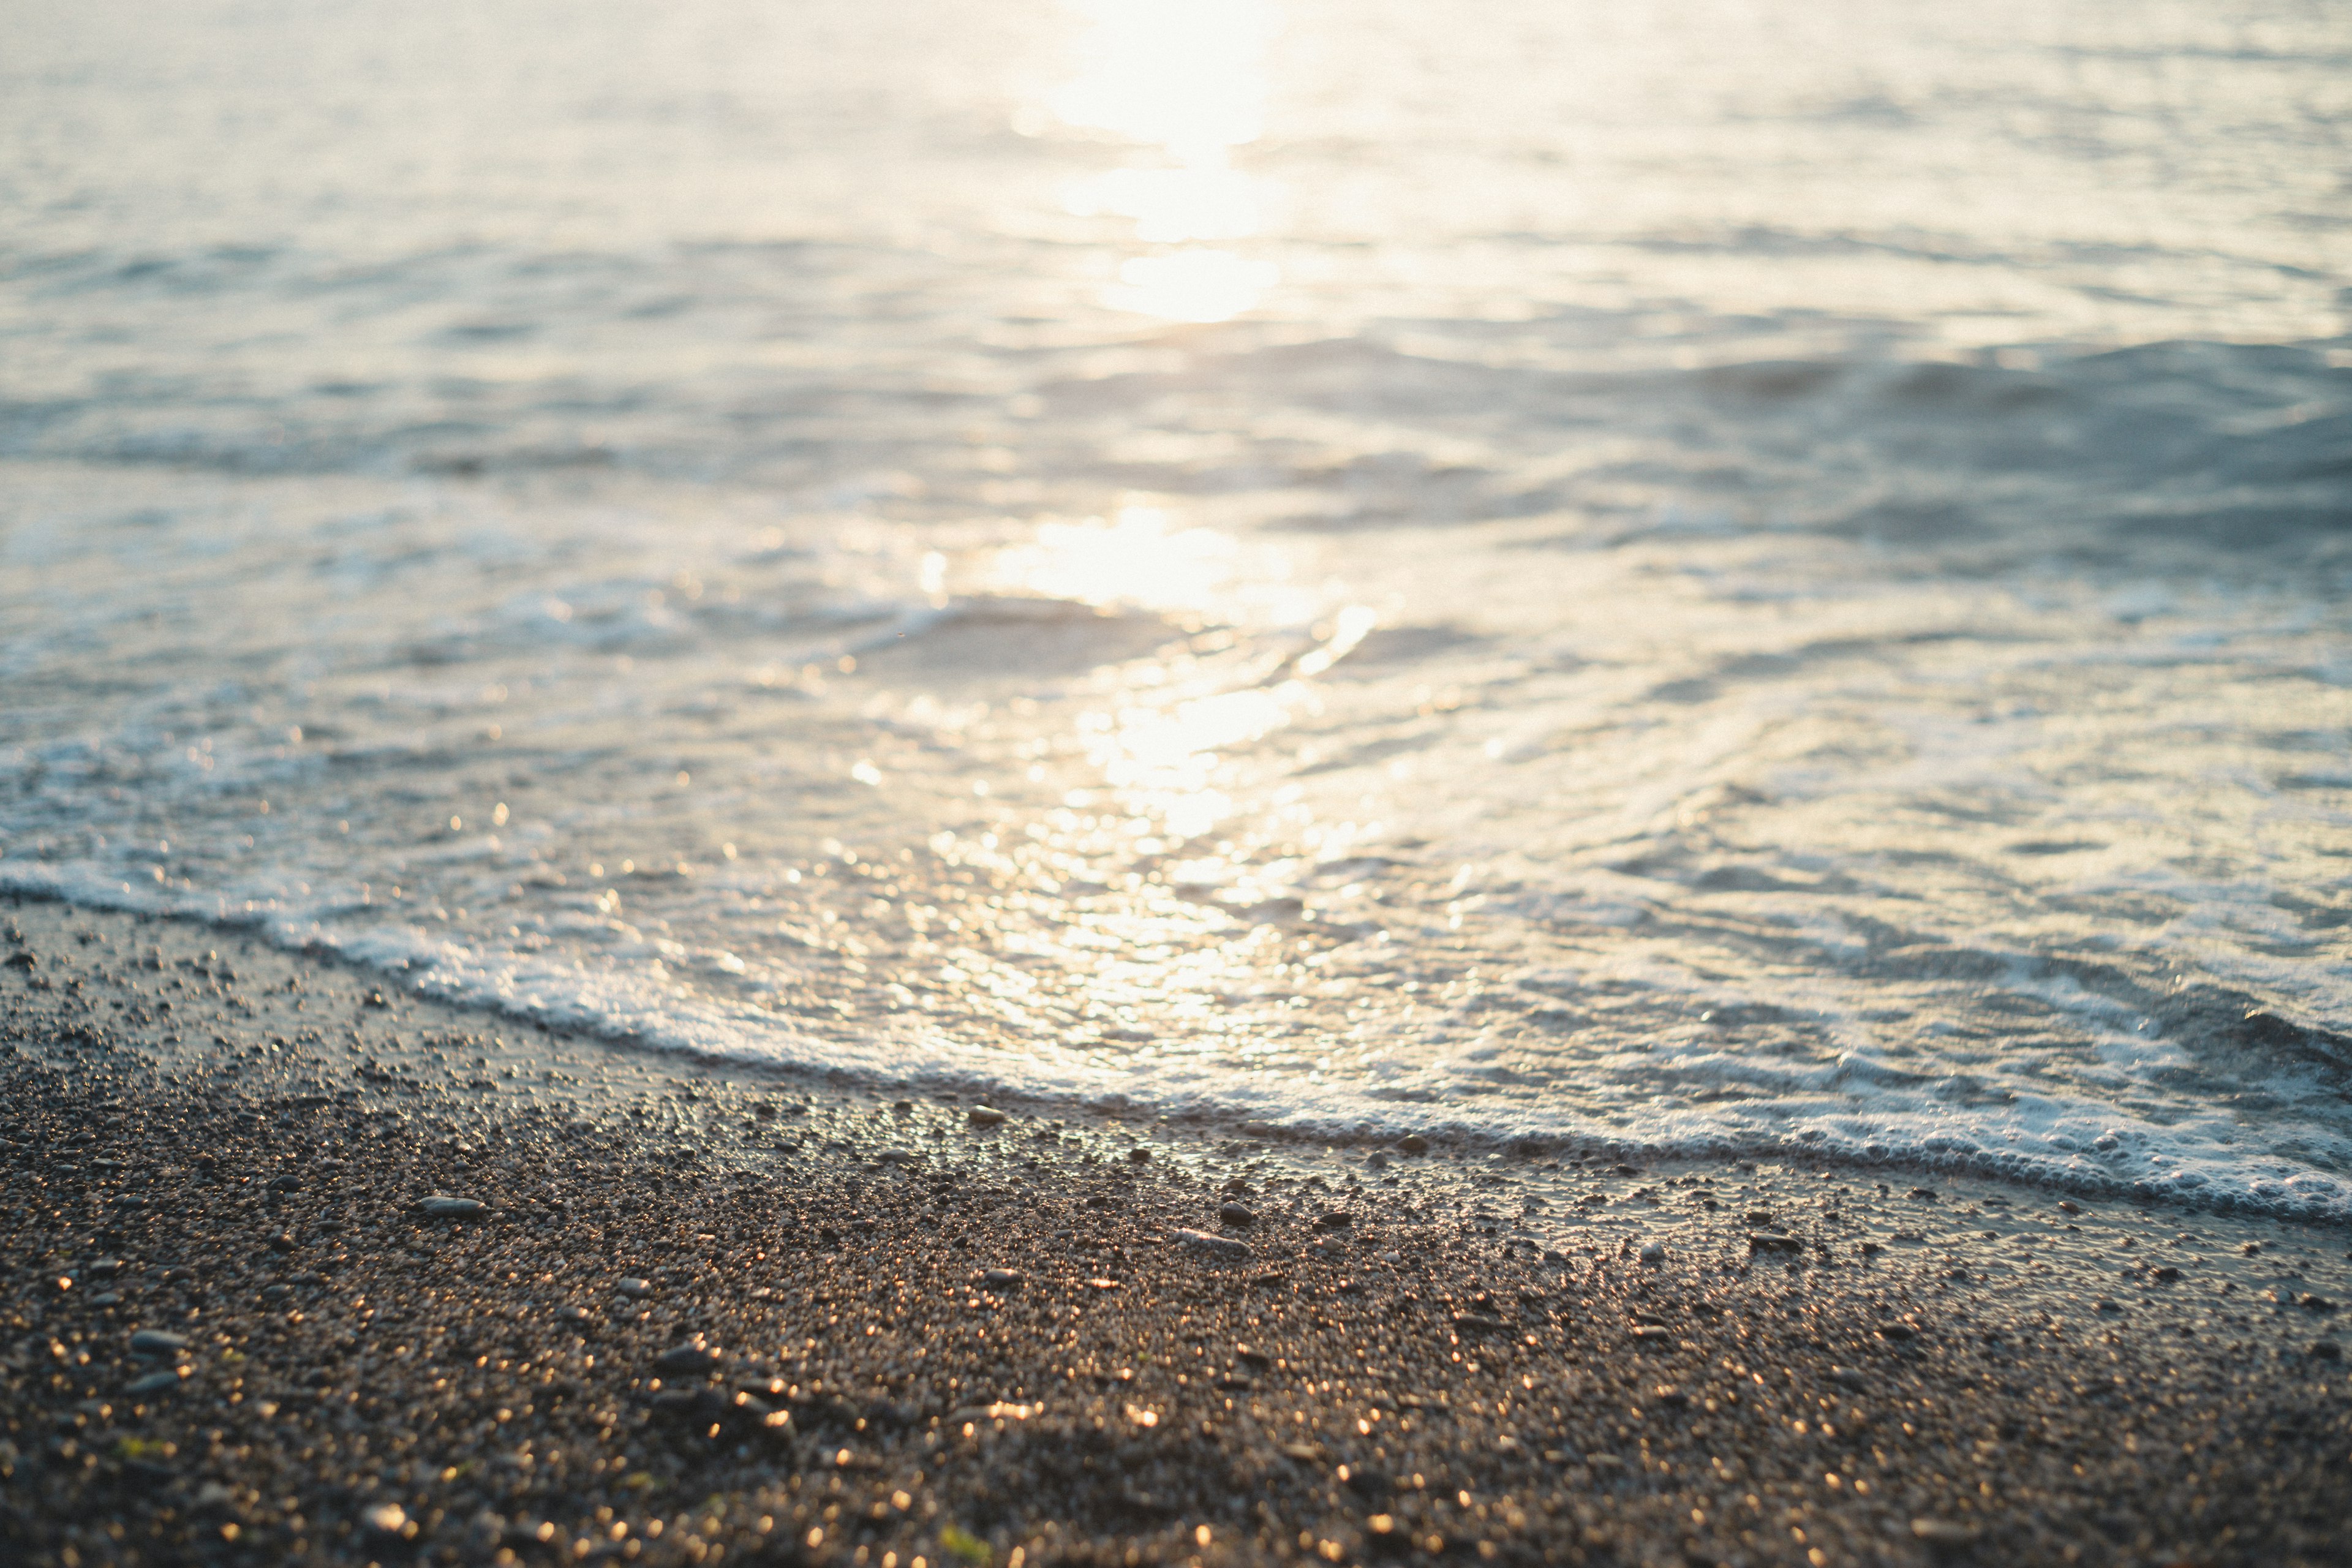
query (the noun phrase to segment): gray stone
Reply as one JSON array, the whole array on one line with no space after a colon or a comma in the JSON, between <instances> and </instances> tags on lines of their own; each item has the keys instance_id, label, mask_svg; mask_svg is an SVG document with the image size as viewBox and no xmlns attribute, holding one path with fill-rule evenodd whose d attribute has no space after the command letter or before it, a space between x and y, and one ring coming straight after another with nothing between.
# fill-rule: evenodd
<instances>
[{"instance_id":1,"label":"gray stone","mask_svg":"<svg viewBox=\"0 0 2352 1568\"><path fill-rule=\"evenodd\" d=\"M184 1336L164 1331L139 1330L131 1336L130 1348L132 1355L151 1359L176 1358L185 1352L188 1342Z\"/></svg>"},{"instance_id":2,"label":"gray stone","mask_svg":"<svg viewBox=\"0 0 2352 1568\"><path fill-rule=\"evenodd\" d=\"M706 1373L715 1369L723 1358L721 1351L708 1345L698 1334L695 1339L672 1348L657 1358L655 1364L659 1371L671 1374Z\"/></svg>"},{"instance_id":3,"label":"gray stone","mask_svg":"<svg viewBox=\"0 0 2352 1568\"><path fill-rule=\"evenodd\" d=\"M433 1194L418 1201L417 1207L428 1217L459 1219L478 1217L486 1212L487 1205L478 1199Z\"/></svg>"},{"instance_id":4,"label":"gray stone","mask_svg":"<svg viewBox=\"0 0 2352 1568\"><path fill-rule=\"evenodd\" d=\"M1222 1261L1238 1262L1246 1260L1251 1255L1250 1248L1240 1241L1197 1230L1179 1227L1171 1233L1176 1243L1191 1250Z\"/></svg>"}]
</instances>

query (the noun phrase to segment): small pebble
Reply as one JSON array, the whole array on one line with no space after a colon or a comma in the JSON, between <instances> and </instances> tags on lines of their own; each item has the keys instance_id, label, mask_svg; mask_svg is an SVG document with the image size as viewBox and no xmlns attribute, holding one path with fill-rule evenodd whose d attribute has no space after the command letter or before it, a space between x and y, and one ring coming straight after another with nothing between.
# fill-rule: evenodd
<instances>
[{"instance_id":1,"label":"small pebble","mask_svg":"<svg viewBox=\"0 0 2352 1568\"><path fill-rule=\"evenodd\" d=\"M1219 1206L1218 1216L1222 1223L1237 1227L1246 1227L1255 1224L1256 1216L1253 1211L1238 1202L1227 1202Z\"/></svg>"},{"instance_id":2,"label":"small pebble","mask_svg":"<svg viewBox=\"0 0 2352 1568\"><path fill-rule=\"evenodd\" d=\"M642 1278L627 1277L616 1281L615 1289L621 1295L632 1298L649 1298L654 1292L654 1289L649 1281Z\"/></svg>"},{"instance_id":3,"label":"small pebble","mask_svg":"<svg viewBox=\"0 0 2352 1568\"><path fill-rule=\"evenodd\" d=\"M1006 1113L983 1104L971 1107L968 1113L968 1121L972 1126L989 1127L1002 1124L1006 1119Z\"/></svg>"},{"instance_id":4,"label":"small pebble","mask_svg":"<svg viewBox=\"0 0 2352 1568\"><path fill-rule=\"evenodd\" d=\"M1654 1241L1646 1243L1640 1248L1639 1257L1641 1261L1650 1264L1663 1263L1666 1256L1666 1249L1663 1243Z\"/></svg>"},{"instance_id":5,"label":"small pebble","mask_svg":"<svg viewBox=\"0 0 2352 1568\"><path fill-rule=\"evenodd\" d=\"M1334 1210L1319 1215L1313 1223L1315 1229L1322 1231L1347 1228L1352 1226L1352 1215L1345 1211Z\"/></svg>"},{"instance_id":6,"label":"small pebble","mask_svg":"<svg viewBox=\"0 0 2352 1568\"><path fill-rule=\"evenodd\" d=\"M175 1371L161 1371L143 1375L125 1385L124 1394L135 1397L142 1397L176 1389L183 1380Z\"/></svg>"},{"instance_id":7,"label":"small pebble","mask_svg":"<svg viewBox=\"0 0 2352 1568\"><path fill-rule=\"evenodd\" d=\"M1004 1289L1018 1288L1024 1282L1025 1277L1021 1271L1007 1268L997 1268L985 1270L982 1277L984 1284L992 1289Z\"/></svg>"},{"instance_id":8,"label":"small pebble","mask_svg":"<svg viewBox=\"0 0 2352 1568\"><path fill-rule=\"evenodd\" d=\"M478 1199L435 1194L421 1199L416 1206L428 1217L444 1218L469 1218L478 1216L486 1211L486 1205Z\"/></svg>"},{"instance_id":9,"label":"small pebble","mask_svg":"<svg viewBox=\"0 0 2352 1568\"><path fill-rule=\"evenodd\" d=\"M1246 1260L1250 1255L1249 1247L1240 1241L1193 1229L1177 1228L1172 1233L1173 1239L1181 1246L1221 1260L1233 1261Z\"/></svg>"},{"instance_id":10,"label":"small pebble","mask_svg":"<svg viewBox=\"0 0 2352 1568\"><path fill-rule=\"evenodd\" d=\"M130 1347L132 1355L150 1359L174 1358L185 1352L188 1342L184 1336L164 1331L141 1330L131 1334Z\"/></svg>"},{"instance_id":11,"label":"small pebble","mask_svg":"<svg viewBox=\"0 0 2352 1568\"><path fill-rule=\"evenodd\" d=\"M722 1359L722 1352L705 1343L698 1335L695 1340L676 1346L662 1353L656 1361L656 1369L667 1373L706 1373L715 1369Z\"/></svg>"},{"instance_id":12,"label":"small pebble","mask_svg":"<svg viewBox=\"0 0 2352 1568\"><path fill-rule=\"evenodd\" d=\"M1917 1517L1911 1521L1911 1532L1916 1539L1933 1545L1961 1545L1976 1541L1980 1532L1973 1527L1941 1520Z\"/></svg>"},{"instance_id":13,"label":"small pebble","mask_svg":"<svg viewBox=\"0 0 2352 1568\"><path fill-rule=\"evenodd\" d=\"M1419 1133L1406 1135L1398 1141L1397 1148L1404 1154L1416 1156L1424 1154L1429 1147L1428 1140Z\"/></svg>"},{"instance_id":14,"label":"small pebble","mask_svg":"<svg viewBox=\"0 0 2352 1568\"><path fill-rule=\"evenodd\" d=\"M397 1536L405 1534L409 1522L404 1509L397 1504L384 1504L366 1510L362 1517L370 1529L381 1534Z\"/></svg>"}]
</instances>

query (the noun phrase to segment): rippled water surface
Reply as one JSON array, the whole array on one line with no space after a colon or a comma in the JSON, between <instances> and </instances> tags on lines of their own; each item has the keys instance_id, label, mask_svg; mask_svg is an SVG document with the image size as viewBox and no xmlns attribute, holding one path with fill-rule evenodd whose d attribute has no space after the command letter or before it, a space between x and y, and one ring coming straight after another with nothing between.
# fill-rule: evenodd
<instances>
[{"instance_id":1,"label":"rippled water surface","mask_svg":"<svg viewBox=\"0 0 2352 1568\"><path fill-rule=\"evenodd\" d=\"M110 903L229 917L392 967L415 984L664 1045L1345 1129L1419 1127L1959 1161L2336 1214L2352 1205L2352 20L2336 5L1494 4L1463 15L1380 0L383 5L201 0L169 9L97 3L16 19L0 89L0 880Z\"/></svg>"}]
</instances>

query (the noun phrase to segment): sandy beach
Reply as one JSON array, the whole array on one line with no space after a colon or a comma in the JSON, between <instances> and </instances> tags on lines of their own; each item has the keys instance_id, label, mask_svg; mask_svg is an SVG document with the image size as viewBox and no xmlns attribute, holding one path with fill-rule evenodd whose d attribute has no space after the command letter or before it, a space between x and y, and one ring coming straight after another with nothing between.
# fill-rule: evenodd
<instances>
[{"instance_id":1,"label":"sandy beach","mask_svg":"<svg viewBox=\"0 0 2352 1568\"><path fill-rule=\"evenodd\" d=\"M369 973L275 952L236 932L22 901L6 906L0 1056L6 1180L2 1541L26 1564L303 1562L802 1562L900 1568L991 1563L1436 1561L1625 1563L2326 1563L2352 1555L2352 1384L2338 1348L2348 1268L2342 1234L1904 1172L1651 1161L1622 1152L1297 1145L1241 1132L747 1075L739 1066L656 1057L409 998Z\"/></svg>"}]
</instances>

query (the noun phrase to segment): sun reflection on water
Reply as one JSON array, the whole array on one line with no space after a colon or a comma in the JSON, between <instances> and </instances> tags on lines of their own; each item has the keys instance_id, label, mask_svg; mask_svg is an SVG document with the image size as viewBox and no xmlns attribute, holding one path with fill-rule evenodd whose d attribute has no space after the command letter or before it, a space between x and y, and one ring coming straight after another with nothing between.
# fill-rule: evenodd
<instances>
[{"instance_id":1,"label":"sun reflection on water","mask_svg":"<svg viewBox=\"0 0 2352 1568\"><path fill-rule=\"evenodd\" d=\"M1052 112L1069 128L1102 132L1133 144L1132 163L1076 184L1064 194L1064 208L1076 217L1112 216L1131 220L1136 238L1159 249L1124 260L1104 299L1114 307L1173 321L1209 322L1230 319L1255 306L1280 278L1274 264L1208 244L1248 239L1264 233L1277 191L1273 184L1233 168L1233 153L1262 134L1266 95L1265 53L1274 18L1266 0L1075 0L1073 8L1086 20L1078 74L1050 99Z\"/></svg>"}]
</instances>

